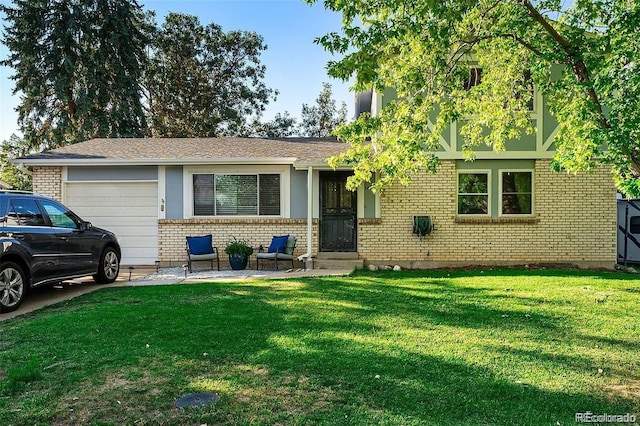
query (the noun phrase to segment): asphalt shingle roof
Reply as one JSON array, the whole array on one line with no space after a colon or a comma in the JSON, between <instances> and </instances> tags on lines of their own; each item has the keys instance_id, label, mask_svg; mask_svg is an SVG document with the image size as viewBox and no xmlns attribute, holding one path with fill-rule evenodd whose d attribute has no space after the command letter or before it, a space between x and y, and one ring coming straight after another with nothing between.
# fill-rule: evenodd
<instances>
[{"instance_id":1,"label":"asphalt shingle roof","mask_svg":"<svg viewBox=\"0 0 640 426\"><path fill-rule=\"evenodd\" d=\"M283 163L318 165L326 163L327 158L347 149L347 145L332 138L293 138L273 139L251 138L221 137L217 138L128 138L94 139L18 159L26 164L46 164L57 165L85 161L105 164L127 162L134 163L139 162L149 164L154 162L163 163L173 162L177 163L202 161L204 163L232 161L246 161L247 163L264 161L277 162L281 159Z\"/></svg>"}]
</instances>

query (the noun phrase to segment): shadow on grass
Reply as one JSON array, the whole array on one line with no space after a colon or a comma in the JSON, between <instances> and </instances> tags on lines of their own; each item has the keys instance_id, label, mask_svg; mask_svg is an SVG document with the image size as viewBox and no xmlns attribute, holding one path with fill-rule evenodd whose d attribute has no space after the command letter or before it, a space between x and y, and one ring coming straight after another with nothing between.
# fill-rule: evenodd
<instances>
[{"instance_id":1,"label":"shadow on grass","mask_svg":"<svg viewBox=\"0 0 640 426\"><path fill-rule=\"evenodd\" d=\"M640 280L640 275L618 271L604 270L541 268L537 268L533 267L529 269L518 267L511 268L475 267L466 269L445 269L423 270L404 270L400 272L390 271L378 271L374 272L364 269L359 269L353 272L352 276L357 277L370 277L379 278L389 281L400 281L408 278L479 277L583 277L599 276L608 279L612 279L630 281L636 281Z\"/></svg>"},{"instance_id":2,"label":"shadow on grass","mask_svg":"<svg viewBox=\"0 0 640 426\"><path fill-rule=\"evenodd\" d=\"M215 409L196 413L197 421L224 424L272 423L297 424L517 425L573 424L576 411L623 413L639 408L626 401L612 401L579 386L554 391L509 380L484 364L466 361L454 343L443 350L417 331L445 326L469 333L492 332L500 342L500 330L507 328L560 340L569 331L553 317L541 313L528 320L518 318L506 324L503 316L516 317L522 313L517 309L498 309L469 298L483 289L460 287L444 280L424 282L428 289L403 284L399 277L385 278L383 284L365 280L317 279L261 283L205 284L164 287L108 288L68 303L69 311L53 306L26 320L17 320L0 327L16 345L0 358L0 366L23 351L70 362L46 371L44 379L53 405L106 376L142 368L148 374L171 379L155 398L138 393L136 418L121 407L110 409L90 405L84 408L91 421L122 423L146 415L150 425L156 420L151 413L166 410L166 402L158 402L159 395L167 400L190 390L199 379L209 379L216 385L227 383L224 397ZM516 357L557 363L583 374L589 367L589 360L580 356L551 359L532 350L513 350L509 353ZM263 370L258 379L237 374L239 365ZM167 424L178 424L193 413L170 412ZM62 424L75 424L58 411L43 419ZM305 396L295 392L304 378L316 386L305 387ZM23 413L19 420L29 424L42 419ZM92 386L90 394L108 394L103 387ZM268 394L259 396L249 391L258 387ZM498 345L486 348L493 351L508 351ZM8 402L0 398L0 413ZM0 415L5 424L16 420ZM319 406L313 403L325 398L329 401Z\"/></svg>"},{"instance_id":3,"label":"shadow on grass","mask_svg":"<svg viewBox=\"0 0 640 426\"><path fill-rule=\"evenodd\" d=\"M358 314L366 324L370 316L378 316L387 312L413 316L426 324L479 329L497 328L522 329L532 332L550 332L557 329L557 317L540 312L530 315L526 305L509 309L490 306L485 300L500 298L519 301L533 307L539 305L538 301L516 296L512 293L502 295L488 294L490 287L467 287L455 284L448 279L432 280L427 279L409 286L394 285L387 282L367 281L365 286L360 282L343 282L337 281L332 285L322 281L306 281L304 289L297 292L316 302L337 301L347 301L358 306Z\"/></svg>"}]
</instances>

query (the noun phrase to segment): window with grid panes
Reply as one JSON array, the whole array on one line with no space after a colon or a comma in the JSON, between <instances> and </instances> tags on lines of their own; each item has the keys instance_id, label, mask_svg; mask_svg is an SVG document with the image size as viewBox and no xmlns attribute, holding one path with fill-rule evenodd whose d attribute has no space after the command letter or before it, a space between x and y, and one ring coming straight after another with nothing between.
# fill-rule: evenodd
<instances>
[{"instance_id":1,"label":"window with grid panes","mask_svg":"<svg viewBox=\"0 0 640 426\"><path fill-rule=\"evenodd\" d=\"M279 216L281 212L280 207L280 174L193 174L193 186L194 216Z\"/></svg>"}]
</instances>

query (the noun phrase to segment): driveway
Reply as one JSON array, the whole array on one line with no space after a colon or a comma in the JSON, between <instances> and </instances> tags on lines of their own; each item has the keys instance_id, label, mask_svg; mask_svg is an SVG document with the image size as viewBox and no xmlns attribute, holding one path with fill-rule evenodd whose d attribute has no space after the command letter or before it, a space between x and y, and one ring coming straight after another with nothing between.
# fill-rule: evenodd
<instances>
[{"instance_id":1,"label":"driveway","mask_svg":"<svg viewBox=\"0 0 640 426\"><path fill-rule=\"evenodd\" d=\"M322 269L306 270L302 269L296 270L244 270L240 271L230 270L217 271L213 270L203 270L185 274L183 268L163 268L157 271L153 268L131 268L123 267L116 282L112 284L101 285L95 283L91 277L86 277L79 279L64 282L58 285L41 288L32 289L26 299L17 311L0 314L0 321L6 320L24 314L31 312L37 309L79 296L105 287L120 286L161 285L203 282L209 282L217 280L238 280L266 278L289 278L332 275L342 276L350 274L352 270L336 270Z\"/></svg>"}]
</instances>

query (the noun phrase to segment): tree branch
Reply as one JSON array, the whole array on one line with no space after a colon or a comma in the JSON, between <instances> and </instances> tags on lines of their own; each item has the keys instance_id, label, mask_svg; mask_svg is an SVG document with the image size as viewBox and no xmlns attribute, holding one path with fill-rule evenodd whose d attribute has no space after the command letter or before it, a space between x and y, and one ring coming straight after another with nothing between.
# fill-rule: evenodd
<instances>
[{"instance_id":1,"label":"tree branch","mask_svg":"<svg viewBox=\"0 0 640 426\"><path fill-rule=\"evenodd\" d=\"M611 129L611 125L603 111L598 95L592 85L588 69L581 56L579 49L573 45L554 28L551 24L532 4L529 0L520 0L521 4L526 8L529 15L532 19L540 24L543 28L556 42L563 50L567 56L577 82L585 84L585 93L594 106L598 117L597 121L599 122L603 129ZM640 157L626 146L622 146L622 150L629 157L630 161L629 167L633 172L635 176L640 177Z\"/></svg>"},{"instance_id":2,"label":"tree branch","mask_svg":"<svg viewBox=\"0 0 640 426\"><path fill-rule=\"evenodd\" d=\"M574 75L579 83L589 83L590 79L588 70L581 57L579 49L573 45L553 27L549 21L533 6L529 0L521 0L522 5L526 8L529 15L531 17L542 26L545 31L551 36L562 49L568 57L569 63L572 67ZM605 116L597 94L591 85L588 84L585 90L586 94L595 106L599 117L598 122L606 129L610 128L610 124Z\"/></svg>"}]
</instances>

